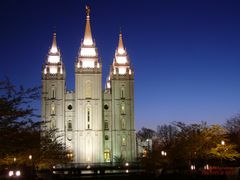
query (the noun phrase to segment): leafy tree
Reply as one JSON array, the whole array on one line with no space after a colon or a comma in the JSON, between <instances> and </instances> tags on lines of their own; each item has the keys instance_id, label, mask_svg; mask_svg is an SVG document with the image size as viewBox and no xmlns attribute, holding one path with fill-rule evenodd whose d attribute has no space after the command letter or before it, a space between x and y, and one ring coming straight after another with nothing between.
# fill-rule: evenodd
<instances>
[{"instance_id":1,"label":"leafy tree","mask_svg":"<svg viewBox=\"0 0 240 180\"><path fill-rule=\"evenodd\" d=\"M59 137L54 136L56 130L45 131L43 135L40 128L39 116L35 114L35 109L31 105L34 101L38 99L40 95L39 91L39 87L24 89L22 86L18 88L11 84L9 80L7 79L0 82L0 165L9 165L13 164L24 165L34 165L46 168L51 166L56 163L62 163L66 162L70 160L67 156L67 150L60 142ZM29 159L29 155L32 155L32 159Z\"/></svg>"},{"instance_id":2,"label":"leafy tree","mask_svg":"<svg viewBox=\"0 0 240 180\"><path fill-rule=\"evenodd\" d=\"M227 120L224 127L226 128L227 132L229 135L230 140L231 142L236 144L237 145L237 149L240 150L240 114L237 115Z\"/></svg>"}]
</instances>

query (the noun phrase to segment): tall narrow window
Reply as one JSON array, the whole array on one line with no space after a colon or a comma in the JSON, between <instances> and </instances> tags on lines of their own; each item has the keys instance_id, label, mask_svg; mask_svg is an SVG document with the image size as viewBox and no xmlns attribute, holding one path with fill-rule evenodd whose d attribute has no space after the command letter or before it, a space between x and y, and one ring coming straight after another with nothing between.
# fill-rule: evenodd
<instances>
[{"instance_id":1,"label":"tall narrow window","mask_svg":"<svg viewBox=\"0 0 240 180\"><path fill-rule=\"evenodd\" d=\"M55 99L56 97L56 91L55 87L52 87L51 90L51 99Z\"/></svg>"},{"instance_id":2,"label":"tall narrow window","mask_svg":"<svg viewBox=\"0 0 240 180\"><path fill-rule=\"evenodd\" d=\"M121 87L121 99L124 99L125 97L125 88L123 87Z\"/></svg>"},{"instance_id":3,"label":"tall narrow window","mask_svg":"<svg viewBox=\"0 0 240 180\"><path fill-rule=\"evenodd\" d=\"M66 130L71 131L72 131L72 123L70 119L68 122L68 127L67 125L68 129Z\"/></svg>"},{"instance_id":4,"label":"tall narrow window","mask_svg":"<svg viewBox=\"0 0 240 180\"><path fill-rule=\"evenodd\" d=\"M109 129L108 121L106 120L105 119L104 125L104 129L107 130Z\"/></svg>"},{"instance_id":5,"label":"tall narrow window","mask_svg":"<svg viewBox=\"0 0 240 180\"><path fill-rule=\"evenodd\" d=\"M56 114L55 105L53 101L51 104L51 113L49 114L54 115Z\"/></svg>"},{"instance_id":6,"label":"tall narrow window","mask_svg":"<svg viewBox=\"0 0 240 180\"><path fill-rule=\"evenodd\" d=\"M121 123L122 129L126 129L126 125L125 120L126 119L122 118Z\"/></svg>"},{"instance_id":7,"label":"tall narrow window","mask_svg":"<svg viewBox=\"0 0 240 180\"><path fill-rule=\"evenodd\" d=\"M106 162L110 162L110 151L108 149L104 151L104 161Z\"/></svg>"},{"instance_id":8,"label":"tall narrow window","mask_svg":"<svg viewBox=\"0 0 240 180\"><path fill-rule=\"evenodd\" d=\"M52 116L51 121L51 128L54 128L52 129L56 128L56 123L54 118Z\"/></svg>"},{"instance_id":9,"label":"tall narrow window","mask_svg":"<svg viewBox=\"0 0 240 180\"><path fill-rule=\"evenodd\" d=\"M91 85L91 81L86 81L85 84L85 98L91 98L91 96L92 92L91 94L92 89Z\"/></svg>"},{"instance_id":10,"label":"tall narrow window","mask_svg":"<svg viewBox=\"0 0 240 180\"><path fill-rule=\"evenodd\" d=\"M121 104L121 108L120 111L121 109L121 114L125 114L125 103L123 101Z\"/></svg>"},{"instance_id":11,"label":"tall narrow window","mask_svg":"<svg viewBox=\"0 0 240 180\"><path fill-rule=\"evenodd\" d=\"M125 146L126 144L126 137L124 136L122 136L122 145Z\"/></svg>"},{"instance_id":12,"label":"tall narrow window","mask_svg":"<svg viewBox=\"0 0 240 180\"><path fill-rule=\"evenodd\" d=\"M91 129L91 107L89 106L87 106L86 111L86 121L87 129Z\"/></svg>"}]
</instances>

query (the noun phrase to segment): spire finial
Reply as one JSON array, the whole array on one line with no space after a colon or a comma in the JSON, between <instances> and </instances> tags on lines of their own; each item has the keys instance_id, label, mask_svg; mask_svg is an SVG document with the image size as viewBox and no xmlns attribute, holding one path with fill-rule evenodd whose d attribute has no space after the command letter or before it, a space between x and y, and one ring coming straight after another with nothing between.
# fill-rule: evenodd
<instances>
[{"instance_id":1,"label":"spire finial","mask_svg":"<svg viewBox=\"0 0 240 180\"><path fill-rule=\"evenodd\" d=\"M122 38L122 32L120 28L119 38L118 49L117 47L118 51L119 54L124 54L125 52Z\"/></svg>"},{"instance_id":2,"label":"spire finial","mask_svg":"<svg viewBox=\"0 0 240 180\"><path fill-rule=\"evenodd\" d=\"M86 5L86 14L88 18L90 15L90 6Z\"/></svg>"},{"instance_id":3,"label":"spire finial","mask_svg":"<svg viewBox=\"0 0 240 180\"><path fill-rule=\"evenodd\" d=\"M87 4L86 6L86 17L87 15L86 20L85 34L84 37L83 44L88 46L91 45L89 46L93 45L92 34L91 34L90 19L90 8Z\"/></svg>"},{"instance_id":4,"label":"spire finial","mask_svg":"<svg viewBox=\"0 0 240 180\"><path fill-rule=\"evenodd\" d=\"M54 31L53 34L53 39L52 46L50 50L51 53L55 53L59 50L57 48L56 35L56 31Z\"/></svg>"}]
</instances>

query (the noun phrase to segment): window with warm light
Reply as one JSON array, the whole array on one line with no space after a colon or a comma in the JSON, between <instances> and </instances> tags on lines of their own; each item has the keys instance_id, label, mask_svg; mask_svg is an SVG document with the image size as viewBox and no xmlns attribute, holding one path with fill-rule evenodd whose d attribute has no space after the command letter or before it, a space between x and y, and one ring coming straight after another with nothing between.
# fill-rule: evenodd
<instances>
[{"instance_id":1,"label":"window with warm light","mask_svg":"<svg viewBox=\"0 0 240 180\"><path fill-rule=\"evenodd\" d=\"M120 111L121 109L121 114L125 114L125 103L123 101L121 104L121 108Z\"/></svg>"},{"instance_id":2,"label":"window with warm light","mask_svg":"<svg viewBox=\"0 0 240 180\"><path fill-rule=\"evenodd\" d=\"M109 150L105 150L104 153L104 161L106 162L110 162L110 151Z\"/></svg>"},{"instance_id":3,"label":"window with warm light","mask_svg":"<svg viewBox=\"0 0 240 180\"><path fill-rule=\"evenodd\" d=\"M49 70L50 74L57 74L57 66L49 66Z\"/></svg>"},{"instance_id":4,"label":"window with warm light","mask_svg":"<svg viewBox=\"0 0 240 180\"><path fill-rule=\"evenodd\" d=\"M55 115L56 114L55 107L55 103L52 102L51 105L51 115Z\"/></svg>"},{"instance_id":5,"label":"window with warm light","mask_svg":"<svg viewBox=\"0 0 240 180\"><path fill-rule=\"evenodd\" d=\"M122 138L122 145L125 146L126 144L126 137L124 135Z\"/></svg>"},{"instance_id":6,"label":"window with warm light","mask_svg":"<svg viewBox=\"0 0 240 180\"><path fill-rule=\"evenodd\" d=\"M120 75L122 75L126 74L126 67L119 67L118 70Z\"/></svg>"},{"instance_id":7,"label":"window with warm light","mask_svg":"<svg viewBox=\"0 0 240 180\"><path fill-rule=\"evenodd\" d=\"M82 63L82 67L85 68L94 68L95 61L85 60L83 60Z\"/></svg>"}]
</instances>

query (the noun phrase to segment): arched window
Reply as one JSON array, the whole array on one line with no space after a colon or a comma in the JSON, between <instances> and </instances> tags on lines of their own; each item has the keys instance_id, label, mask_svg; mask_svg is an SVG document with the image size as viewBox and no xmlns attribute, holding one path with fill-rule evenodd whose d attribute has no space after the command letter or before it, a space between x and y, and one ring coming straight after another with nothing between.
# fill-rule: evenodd
<instances>
[{"instance_id":1,"label":"arched window","mask_svg":"<svg viewBox=\"0 0 240 180\"><path fill-rule=\"evenodd\" d=\"M91 115L92 117L91 110L91 106L87 106L86 109L86 125L87 125L86 129L91 129Z\"/></svg>"},{"instance_id":2,"label":"arched window","mask_svg":"<svg viewBox=\"0 0 240 180\"><path fill-rule=\"evenodd\" d=\"M120 108L121 114L125 114L125 103L123 101L121 104L121 110Z\"/></svg>"},{"instance_id":3,"label":"arched window","mask_svg":"<svg viewBox=\"0 0 240 180\"><path fill-rule=\"evenodd\" d=\"M109 149L106 149L104 152L104 161L106 162L110 162L110 153Z\"/></svg>"},{"instance_id":4,"label":"arched window","mask_svg":"<svg viewBox=\"0 0 240 180\"><path fill-rule=\"evenodd\" d=\"M67 128L68 126L67 130L69 131L72 131L72 123L70 119L68 122Z\"/></svg>"},{"instance_id":5,"label":"arched window","mask_svg":"<svg viewBox=\"0 0 240 180\"><path fill-rule=\"evenodd\" d=\"M51 104L51 113L49 114L54 115L56 114L55 103L53 101Z\"/></svg>"},{"instance_id":6,"label":"arched window","mask_svg":"<svg viewBox=\"0 0 240 180\"><path fill-rule=\"evenodd\" d=\"M123 99L125 98L125 88L123 87L122 86L120 92L121 92L120 96L122 100Z\"/></svg>"},{"instance_id":7,"label":"arched window","mask_svg":"<svg viewBox=\"0 0 240 180\"><path fill-rule=\"evenodd\" d=\"M86 81L85 84L85 98L91 98L92 91L91 93L92 90L91 83L91 81Z\"/></svg>"},{"instance_id":8,"label":"arched window","mask_svg":"<svg viewBox=\"0 0 240 180\"><path fill-rule=\"evenodd\" d=\"M107 120L105 120L104 125L104 129L107 130L109 129L109 125Z\"/></svg>"},{"instance_id":9,"label":"arched window","mask_svg":"<svg viewBox=\"0 0 240 180\"><path fill-rule=\"evenodd\" d=\"M126 123L124 118L122 118L121 123L121 125L122 129L126 129Z\"/></svg>"},{"instance_id":10,"label":"arched window","mask_svg":"<svg viewBox=\"0 0 240 180\"><path fill-rule=\"evenodd\" d=\"M56 99L56 88L53 86L52 86L50 94L50 98L52 99Z\"/></svg>"},{"instance_id":11,"label":"arched window","mask_svg":"<svg viewBox=\"0 0 240 180\"><path fill-rule=\"evenodd\" d=\"M122 145L125 146L126 144L126 137L124 136L122 136Z\"/></svg>"}]
</instances>

